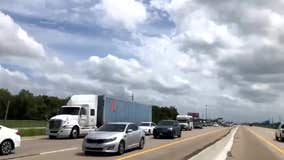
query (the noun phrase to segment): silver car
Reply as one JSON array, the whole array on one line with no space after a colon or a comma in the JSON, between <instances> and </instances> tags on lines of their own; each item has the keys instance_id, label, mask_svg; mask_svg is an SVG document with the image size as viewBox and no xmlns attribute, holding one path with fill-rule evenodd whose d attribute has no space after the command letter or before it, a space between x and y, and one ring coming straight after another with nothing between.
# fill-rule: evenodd
<instances>
[{"instance_id":1,"label":"silver car","mask_svg":"<svg viewBox=\"0 0 284 160\"><path fill-rule=\"evenodd\" d=\"M89 154L91 152L99 152L116 153L120 155L122 155L125 151L126 150L136 148L142 149L144 148L145 140L145 135L144 131L139 129L137 125L133 123L123 122L112 122L114 123L109 123L105 124L99 128L95 131L88 134L85 138L82 145L82 149L85 154Z\"/></svg>"},{"instance_id":2,"label":"silver car","mask_svg":"<svg viewBox=\"0 0 284 160\"><path fill-rule=\"evenodd\" d=\"M275 134L275 139L277 140L284 141L284 124L280 124L278 128L276 129Z\"/></svg>"}]
</instances>

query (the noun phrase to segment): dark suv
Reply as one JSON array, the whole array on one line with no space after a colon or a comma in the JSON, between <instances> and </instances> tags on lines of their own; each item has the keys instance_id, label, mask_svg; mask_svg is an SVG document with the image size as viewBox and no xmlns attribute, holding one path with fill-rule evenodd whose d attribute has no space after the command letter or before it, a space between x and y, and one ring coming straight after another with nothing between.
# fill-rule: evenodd
<instances>
[{"instance_id":1,"label":"dark suv","mask_svg":"<svg viewBox=\"0 0 284 160\"><path fill-rule=\"evenodd\" d=\"M155 128L154 127L153 134L154 138L167 137L173 138L177 137L181 137L181 128L178 122L179 121L173 120L162 120L162 122L161 120Z\"/></svg>"}]
</instances>

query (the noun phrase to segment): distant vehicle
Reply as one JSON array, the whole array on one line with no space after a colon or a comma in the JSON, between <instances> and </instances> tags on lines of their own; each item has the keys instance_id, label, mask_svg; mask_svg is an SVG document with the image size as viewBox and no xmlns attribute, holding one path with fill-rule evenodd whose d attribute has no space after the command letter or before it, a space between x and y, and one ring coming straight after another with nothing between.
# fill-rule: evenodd
<instances>
[{"instance_id":1,"label":"distant vehicle","mask_svg":"<svg viewBox=\"0 0 284 160\"><path fill-rule=\"evenodd\" d=\"M153 129L155 128L156 124L152 122L142 122L138 125L140 126L138 127L144 131L146 135L152 135L153 133Z\"/></svg>"},{"instance_id":2,"label":"distant vehicle","mask_svg":"<svg viewBox=\"0 0 284 160\"><path fill-rule=\"evenodd\" d=\"M18 130L15 129L11 129L0 125L0 155L7 155L13 153L17 147L20 147L21 142L21 138L19 133Z\"/></svg>"},{"instance_id":3,"label":"distant vehicle","mask_svg":"<svg viewBox=\"0 0 284 160\"><path fill-rule=\"evenodd\" d=\"M120 155L122 155L125 151L126 150L136 148L142 149L144 148L145 140L145 132L140 129L139 129L137 125L133 123L121 122L112 122L114 123L109 123L105 124L99 128L95 131L89 133L85 138L82 145L82 149L85 154L89 154L91 152L99 152L116 153Z\"/></svg>"},{"instance_id":4,"label":"distant vehicle","mask_svg":"<svg viewBox=\"0 0 284 160\"><path fill-rule=\"evenodd\" d=\"M219 127L219 124L218 123L214 123L213 126L215 127Z\"/></svg>"},{"instance_id":5,"label":"distant vehicle","mask_svg":"<svg viewBox=\"0 0 284 160\"><path fill-rule=\"evenodd\" d=\"M279 125L275 132L275 139L279 141L284 141L284 124L283 123Z\"/></svg>"},{"instance_id":6,"label":"distant vehicle","mask_svg":"<svg viewBox=\"0 0 284 160\"><path fill-rule=\"evenodd\" d=\"M181 127L181 129L188 130L192 130L193 128L193 117L188 115L177 115L176 119L179 123Z\"/></svg>"},{"instance_id":7,"label":"distant vehicle","mask_svg":"<svg viewBox=\"0 0 284 160\"><path fill-rule=\"evenodd\" d=\"M167 137L173 138L177 137L180 138L181 136L181 128L178 122L179 121L173 120L162 120L162 122L161 120L155 128L154 127L153 134L154 138Z\"/></svg>"},{"instance_id":8,"label":"distant vehicle","mask_svg":"<svg viewBox=\"0 0 284 160\"><path fill-rule=\"evenodd\" d=\"M67 105L61 107L59 114L53 117L49 121L49 126L47 132L50 138L62 138L66 137L75 138L86 135L90 132L97 128L101 126L106 122L114 122L125 121L137 123L143 121L152 121L152 108L146 105L133 102L119 100L104 96L92 95L73 95L67 103Z\"/></svg>"},{"instance_id":9,"label":"distant vehicle","mask_svg":"<svg viewBox=\"0 0 284 160\"><path fill-rule=\"evenodd\" d=\"M194 119L193 121L193 125L195 129L202 129L203 128L203 124L202 120L198 119Z\"/></svg>"}]
</instances>

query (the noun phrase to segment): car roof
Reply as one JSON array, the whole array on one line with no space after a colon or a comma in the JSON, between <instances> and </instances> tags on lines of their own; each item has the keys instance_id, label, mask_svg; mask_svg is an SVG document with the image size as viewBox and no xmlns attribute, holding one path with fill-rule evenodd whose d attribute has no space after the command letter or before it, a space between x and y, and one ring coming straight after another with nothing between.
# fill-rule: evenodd
<instances>
[{"instance_id":1,"label":"car roof","mask_svg":"<svg viewBox=\"0 0 284 160\"><path fill-rule=\"evenodd\" d=\"M124 124L126 125L131 124L135 124L131 122L109 122L106 124Z\"/></svg>"},{"instance_id":2,"label":"car roof","mask_svg":"<svg viewBox=\"0 0 284 160\"><path fill-rule=\"evenodd\" d=\"M163 121L170 121L175 122L177 120L160 120Z\"/></svg>"}]
</instances>

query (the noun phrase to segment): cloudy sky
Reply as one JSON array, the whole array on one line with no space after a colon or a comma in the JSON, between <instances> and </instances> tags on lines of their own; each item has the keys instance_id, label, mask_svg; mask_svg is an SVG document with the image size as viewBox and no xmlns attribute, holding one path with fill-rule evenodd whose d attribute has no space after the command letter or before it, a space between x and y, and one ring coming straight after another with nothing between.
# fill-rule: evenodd
<instances>
[{"instance_id":1,"label":"cloudy sky","mask_svg":"<svg viewBox=\"0 0 284 160\"><path fill-rule=\"evenodd\" d=\"M228 120L243 121L260 121L273 118L275 120L284 119L284 31L284 0L278 0L271 1L263 0L118 0L0 0L0 88L6 88L16 94L20 89L28 89L37 94L46 94L64 97L69 95L89 93L104 94L127 99L134 93L136 101L149 104L168 105L173 105L177 107L180 113L193 112L200 112L204 117L205 105L208 105L208 113L210 118L221 116Z\"/></svg>"}]
</instances>

